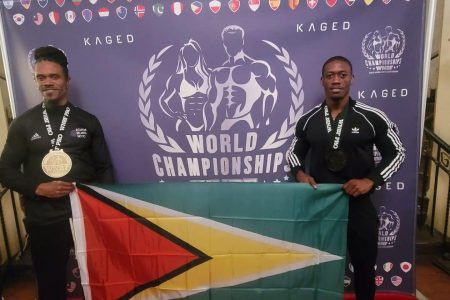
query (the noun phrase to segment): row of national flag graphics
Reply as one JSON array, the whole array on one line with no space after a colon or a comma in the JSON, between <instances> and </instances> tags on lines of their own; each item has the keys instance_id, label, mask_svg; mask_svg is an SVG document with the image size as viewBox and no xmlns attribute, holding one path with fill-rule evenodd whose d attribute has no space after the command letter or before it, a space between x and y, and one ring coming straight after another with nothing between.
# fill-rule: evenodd
<instances>
[{"instance_id":1,"label":"row of national flag graphics","mask_svg":"<svg viewBox=\"0 0 450 300\"><path fill-rule=\"evenodd\" d=\"M84 21L88 23L92 21L97 13L98 18L106 18L110 16L110 12L115 15L120 19L125 19L128 15L128 7L120 6L111 10L105 7L99 8L96 12L89 9L83 9L81 12L81 16ZM58 25L63 16L67 22L71 24L75 22L78 16L76 11L69 10L62 13L56 11L52 11L48 13L48 18L54 25ZM145 7L139 4L135 6L132 10L135 16L139 18L143 17L145 13ZM33 15L33 24L40 25L44 23L44 14L38 12ZM26 21L26 17L22 14L18 13L13 15L13 21L18 25L22 25Z\"/></svg>"},{"instance_id":2,"label":"row of national flag graphics","mask_svg":"<svg viewBox=\"0 0 450 300\"><path fill-rule=\"evenodd\" d=\"M115 15L122 20L127 18L129 11L139 18L143 18L146 13L146 5L141 3L127 7L123 5L114 8L105 6L107 3L102 2L95 0L88 0L93 5L99 4L100 8L85 8L78 12L71 9L64 12L53 10L47 13L49 19L53 24L57 25L63 15L67 22L73 24L76 20L79 13L86 22L90 22L97 16L100 18L106 18ZM231 12L236 13L241 9L241 0L233 0L225 1L213 0L205 4L200 1L194 1L187 3L176 1L169 4L157 3L151 5L151 10L155 15L160 16L165 13L166 7L170 7L170 12L178 16L182 14L186 9L184 8L190 6L190 10L196 15L201 14L204 10L204 6L207 6L209 11L214 14L218 14L222 10L222 1L227 6ZM255 13L260 7L262 2L266 2L273 11L278 10L282 4L282 0L270 0L266 1L256 0L248 0L248 8ZM21 25L26 21L26 16L22 13L17 13L12 16L14 21L17 25ZM44 13L40 12L36 12L33 16L33 23L40 26L44 20ZM295 10L303 2L300 0L288 0L287 3L290 9ZM312 9L316 8L320 2L319 0L305 0L306 6ZM20 0L21 7L27 10L31 7L32 0ZM3 4L6 9L12 9L16 0L3 0ZM41 8L46 8L50 0L36 0ZM54 0L58 7L66 7L70 5L66 4L66 0ZM339 0L323 0L330 8L335 6ZM82 0L67 1L70 2L76 7L81 6ZM357 0L343 0L348 6L352 6ZM363 0L367 5L371 5L375 0ZM392 0L379 0L388 5ZM115 0L106 0L111 4L117 3ZM127 2L132 2L132 0L127 0Z\"/></svg>"},{"instance_id":3,"label":"row of national flag graphics","mask_svg":"<svg viewBox=\"0 0 450 300\"><path fill-rule=\"evenodd\" d=\"M348 200L339 185L320 185L317 190L303 184L204 183L121 185L97 187L80 185L71 195L76 254L79 266L83 288L86 299L217 299L342 299L344 278Z\"/></svg>"},{"instance_id":4,"label":"row of national flag graphics","mask_svg":"<svg viewBox=\"0 0 450 300\"><path fill-rule=\"evenodd\" d=\"M248 6L254 11L256 11L262 3L267 3L272 10L276 10L281 6L283 2L287 2L289 7L294 10L299 6L302 0L258 0L243 0L243 2L248 2ZM212 12L215 12L212 7L220 8L222 6L222 2L227 3L230 10L234 12L238 10L240 6L240 0L225 0L221 1L217 0L208 1ZM4 6L8 9L12 9L15 2L21 5L24 9L28 10L31 6L33 0L22 0L18 1L14 0L2 0ZM340 1L336 0L304 0L305 4L310 8L313 9L321 2L325 3L328 7L333 7ZM55 4L59 7L70 6L70 2L75 6L79 6L82 4L83 0L58 0L54 0ZM108 0L104 1L100 0L84 0L86 2L88 2L93 5L106 3L107 1L110 5L116 3L116 0ZM52 0L36 0L36 2L41 8L45 8ZM352 6L357 0L340 0L349 6ZM367 5L370 5L377 0L358 0L363 2ZM175 1L170 5L178 4L183 6L185 2L181 1ZM189 3L194 3L202 5L202 1L185 1ZM379 0L388 5L392 0ZM126 0L128 2L132 4L133 0ZM403 0L406 1L410 0Z\"/></svg>"}]
</instances>

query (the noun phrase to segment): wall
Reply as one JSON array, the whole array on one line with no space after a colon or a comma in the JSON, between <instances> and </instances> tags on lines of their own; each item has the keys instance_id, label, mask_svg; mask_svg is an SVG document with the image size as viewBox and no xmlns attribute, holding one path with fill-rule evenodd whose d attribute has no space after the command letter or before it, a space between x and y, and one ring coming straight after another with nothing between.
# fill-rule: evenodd
<instances>
[{"instance_id":1,"label":"wall","mask_svg":"<svg viewBox=\"0 0 450 300\"><path fill-rule=\"evenodd\" d=\"M438 55L440 51L441 40L443 21L443 15L444 1L437 0L436 3L436 8L434 26L434 30L432 40L432 57ZM430 69L429 80L428 84L429 90L437 88L439 77L439 55L431 61Z\"/></svg>"},{"instance_id":2,"label":"wall","mask_svg":"<svg viewBox=\"0 0 450 300\"><path fill-rule=\"evenodd\" d=\"M438 52L440 56L432 62L430 78L430 88L437 88L434 128L435 133L447 143L450 144L450 128L449 124L450 102L450 8L450 1L437 1L437 6L435 28L435 38L433 42L433 53ZM444 231L446 208L448 197L448 187L449 176L444 171L440 171L438 178L438 185L435 222L434 226L440 232ZM430 225L431 217L431 206L430 204L427 221ZM432 192L428 191L428 197L432 198ZM432 167L431 174L434 174L434 170ZM435 182L430 182L431 187Z\"/></svg>"}]
</instances>

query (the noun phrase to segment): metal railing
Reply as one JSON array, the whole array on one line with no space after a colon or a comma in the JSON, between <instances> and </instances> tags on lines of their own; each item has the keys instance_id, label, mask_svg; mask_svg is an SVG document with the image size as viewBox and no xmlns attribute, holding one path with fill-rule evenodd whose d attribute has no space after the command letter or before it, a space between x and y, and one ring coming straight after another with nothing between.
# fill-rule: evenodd
<instances>
[{"instance_id":1,"label":"metal railing","mask_svg":"<svg viewBox=\"0 0 450 300\"><path fill-rule=\"evenodd\" d=\"M429 227L431 236L434 236L436 231L436 213L442 213L442 210L437 211L437 202L442 200L446 201L444 220L444 224L441 230L442 236L442 246L443 254L442 258L445 265L444 267L445 271L450 272L450 258L450 245L448 239L449 216L450 208L450 146L442 139L429 129L424 128L424 140L422 154L422 160L423 166L422 171L421 194L419 198L419 214L426 214L428 209L427 199L427 192L432 191L428 194L432 198L428 201L432 204ZM438 186L443 186L447 185L447 193L438 193ZM447 199L438 199L441 195L445 195Z\"/></svg>"},{"instance_id":2,"label":"metal railing","mask_svg":"<svg viewBox=\"0 0 450 300\"><path fill-rule=\"evenodd\" d=\"M24 242L23 237L21 232L20 223L22 221L19 216L18 209L16 201L14 192L6 188L2 188L0 192L0 223L1 231L3 235L6 254L6 259L7 257L6 263L10 262L10 261L18 256L20 257L23 253L24 249ZM19 252L13 254L10 244L10 236L9 238L8 233L4 211L4 201L6 201L6 196L9 191L9 195L10 193L11 206L13 210L13 216L17 237L19 244Z\"/></svg>"}]
</instances>

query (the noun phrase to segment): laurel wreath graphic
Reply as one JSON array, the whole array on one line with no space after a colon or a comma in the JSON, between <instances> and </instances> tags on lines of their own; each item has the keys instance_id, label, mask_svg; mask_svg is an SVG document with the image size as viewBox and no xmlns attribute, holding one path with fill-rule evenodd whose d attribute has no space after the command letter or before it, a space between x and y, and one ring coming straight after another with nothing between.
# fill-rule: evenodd
<instances>
[{"instance_id":1,"label":"laurel wreath graphic","mask_svg":"<svg viewBox=\"0 0 450 300\"><path fill-rule=\"evenodd\" d=\"M271 134L261 149L263 150L280 148L294 133L295 126L303 111L304 94L302 88L303 82L296 65L285 48L280 47L269 41L263 40L277 51L277 59L283 63L285 69L289 76L290 85L292 89L291 94L292 104L290 108L288 117L283 123L279 131ZM161 63L161 59L164 53L174 45L169 45L153 56L149 59L148 66L143 73L142 80L139 86L139 105L141 121L145 128L149 138L160 146L164 150L171 153L186 153L173 138L165 135L161 127L156 124L151 108L150 94L151 90L151 83L157 70Z\"/></svg>"},{"instance_id":2,"label":"laurel wreath graphic","mask_svg":"<svg viewBox=\"0 0 450 300\"><path fill-rule=\"evenodd\" d=\"M394 227L388 235L390 236L393 236L397 234L399 230L400 226L400 218L396 212L392 210L389 210L392 212L391 217L392 215L395 221L395 229Z\"/></svg>"},{"instance_id":3,"label":"laurel wreath graphic","mask_svg":"<svg viewBox=\"0 0 450 300\"><path fill-rule=\"evenodd\" d=\"M361 44L361 49L363 54L366 59L373 59L373 56L368 53L366 49L367 40L369 36L372 32L368 33L370 34L366 34Z\"/></svg>"},{"instance_id":4,"label":"laurel wreath graphic","mask_svg":"<svg viewBox=\"0 0 450 300\"><path fill-rule=\"evenodd\" d=\"M175 140L168 136L166 136L160 126L156 124L153 114L150 109L151 105L150 96L151 88L150 84L154 77L157 70L161 63L161 58L166 51L174 45L169 45L163 49L156 55L151 56L149 60L148 66L143 73L142 80L139 86L139 105L141 121L144 126L149 137L164 150L171 153L185 153Z\"/></svg>"},{"instance_id":5,"label":"laurel wreath graphic","mask_svg":"<svg viewBox=\"0 0 450 300\"><path fill-rule=\"evenodd\" d=\"M395 214L395 212L391 210L393 212L394 212L394 217L396 222L396 226L392 233L389 235L396 235L398 233L400 226L400 218L396 212Z\"/></svg>"},{"instance_id":6,"label":"laurel wreath graphic","mask_svg":"<svg viewBox=\"0 0 450 300\"><path fill-rule=\"evenodd\" d=\"M403 54L405 48L406 42L406 38L404 32L402 30L398 29L399 32L402 38L402 42L403 41L401 50L399 51L395 57L398 58Z\"/></svg>"},{"instance_id":7,"label":"laurel wreath graphic","mask_svg":"<svg viewBox=\"0 0 450 300\"><path fill-rule=\"evenodd\" d=\"M286 71L289 75L289 80L291 88L291 96L292 104L290 108L288 118L283 123L278 133L276 132L271 135L261 149L265 150L278 148L284 144L294 133L297 120L299 119L303 112L304 93L302 88L303 84L302 78L298 72L298 69L294 61L290 59L290 55L285 48L279 47L270 41L262 40L276 50L278 54L276 56L283 64Z\"/></svg>"}]
</instances>

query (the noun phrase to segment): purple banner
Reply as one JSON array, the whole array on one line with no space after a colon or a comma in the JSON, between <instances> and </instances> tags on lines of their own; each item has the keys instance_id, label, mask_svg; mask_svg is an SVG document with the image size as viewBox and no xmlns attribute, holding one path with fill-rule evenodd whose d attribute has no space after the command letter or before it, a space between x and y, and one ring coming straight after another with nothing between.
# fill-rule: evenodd
<instances>
[{"instance_id":1,"label":"purple banner","mask_svg":"<svg viewBox=\"0 0 450 300\"><path fill-rule=\"evenodd\" d=\"M139 0L4 0L1 11L15 107L18 115L41 101L33 80L27 58L31 50L42 45L54 45L64 50L68 57L71 78L70 101L96 115L104 127L118 179L122 183L185 181L234 181L279 182L292 181L285 158L298 118L312 107L323 101L323 90L320 81L322 63L329 57L342 54L352 60L355 77L351 93L353 98L381 109L397 124L407 152L405 163L397 174L375 194L380 217L379 254L376 282L379 290L415 293L414 270L414 235L421 107L425 2L404 0L299 0L161 1ZM352 269L349 265L345 285L352 289Z\"/></svg>"}]
</instances>

